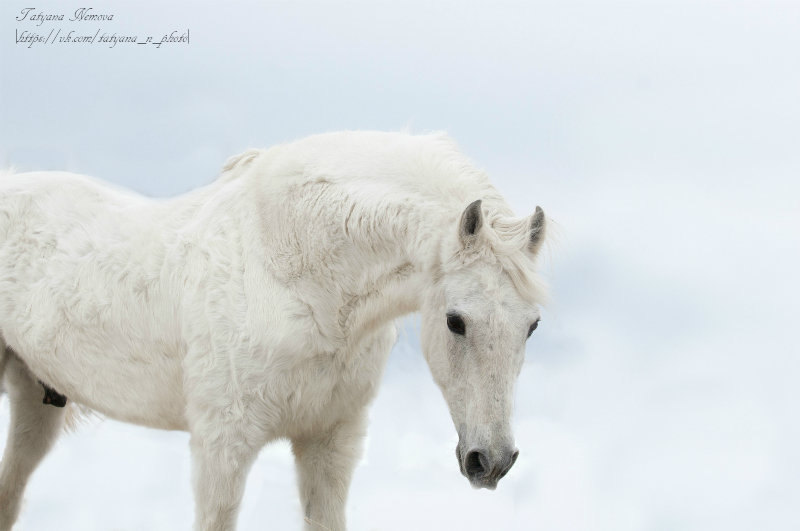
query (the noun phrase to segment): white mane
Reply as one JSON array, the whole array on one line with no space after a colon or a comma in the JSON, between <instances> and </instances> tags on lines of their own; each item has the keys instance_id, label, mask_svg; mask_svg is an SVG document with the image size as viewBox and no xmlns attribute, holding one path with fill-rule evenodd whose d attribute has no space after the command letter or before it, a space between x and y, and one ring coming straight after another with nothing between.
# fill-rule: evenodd
<instances>
[{"instance_id":1,"label":"white mane","mask_svg":"<svg viewBox=\"0 0 800 531\"><path fill-rule=\"evenodd\" d=\"M487 175L459 151L457 144L443 132L415 136L399 133L365 132L340 132L312 136L301 141L265 149L249 149L228 159L218 179L228 181L249 175L260 180L283 179L289 176L306 183L332 183L340 187L329 187L319 197L319 203L350 202L349 220L360 220L359 226L374 226L388 212L396 215L389 220L402 224L389 230L409 230L402 223L420 223L425 219L407 219L401 207L415 204L421 207L419 215L433 214L427 221L438 226L445 219L452 220L468 203L481 198L488 225L483 235L497 262L508 275L521 294L528 300L544 300L546 288L534 270L535 263L530 254L523 251L530 235L530 218L514 217L509 206L490 182Z\"/></svg>"}]
</instances>

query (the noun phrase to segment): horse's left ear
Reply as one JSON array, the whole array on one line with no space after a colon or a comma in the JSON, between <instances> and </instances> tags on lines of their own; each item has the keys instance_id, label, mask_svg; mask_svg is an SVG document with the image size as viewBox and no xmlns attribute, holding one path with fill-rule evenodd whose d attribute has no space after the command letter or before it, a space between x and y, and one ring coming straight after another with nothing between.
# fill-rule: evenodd
<instances>
[{"instance_id":1,"label":"horse's left ear","mask_svg":"<svg viewBox=\"0 0 800 531\"><path fill-rule=\"evenodd\" d=\"M544 212L541 207L537 206L534 213L531 217L529 233L529 238L527 246L527 250L532 254L537 254L545 238L546 226L546 220Z\"/></svg>"}]
</instances>

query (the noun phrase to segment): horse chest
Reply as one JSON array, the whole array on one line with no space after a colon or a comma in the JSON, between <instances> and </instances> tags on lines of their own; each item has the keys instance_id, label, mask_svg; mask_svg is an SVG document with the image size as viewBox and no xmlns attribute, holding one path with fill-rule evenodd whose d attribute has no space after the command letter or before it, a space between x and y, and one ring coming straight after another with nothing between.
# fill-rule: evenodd
<instances>
[{"instance_id":1,"label":"horse chest","mask_svg":"<svg viewBox=\"0 0 800 531\"><path fill-rule=\"evenodd\" d=\"M275 392L275 403L282 410L283 428L281 435L290 436L318 429L323 426L330 425L349 416L362 414L367 404L373 399L389 353L396 337L394 327L390 326L376 332L366 344L346 352L326 353L313 356L296 365L291 371L273 375L269 385Z\"/></svg>"},{"instance_id":2,"label":"horse chest","mask_svg":"<svg viewBox=\"0 0 800 531\"><path fill-rule=\"evenodd\" d=\"M334 422L359 406L368 399L365 391L370 387L370 376L367 371L343 367L331 354L317 356L295 368L291 374L276 374L268 381L267 388L273 395L271 402L280 412L284 434L291 435L311 430L321 425L326 425Z\"/></svg>"}]
</instances>

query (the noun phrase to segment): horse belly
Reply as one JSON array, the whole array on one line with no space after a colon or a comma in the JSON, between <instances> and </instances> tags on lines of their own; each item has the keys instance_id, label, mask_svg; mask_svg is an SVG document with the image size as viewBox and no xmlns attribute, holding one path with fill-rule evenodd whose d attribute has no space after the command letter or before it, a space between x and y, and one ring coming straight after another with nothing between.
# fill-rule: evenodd
<instances>
[{"instance_id":1,"label":"horse belly","mask_svg":"<svg viewBox=\"0 0 800 531\"><path fill-rule=\"evenodd\" d=\"M185 402L182 392L182 369L180 352L155 344L143 344L120 346L110 338L96 337L97 342L75 337L67 340L53 352L36 351L32 346L10 341L9 345L26 364L35 376L75 403L84 405L104 415L117 420L163 429L186 429L186 422L184 416Z\"/></svg>"},{"instance_id":2,"label":"horse belly","mask_svg":"<svg viewBox=\"0 0 800 531\"><path fill-rule=\"evenodd\" d=\"M160 428L179 429L185 426L182 390L182 351L178 330L175 302L161 281L163 254L160 242L137 234L129 219L118 214L110 195L101 189L60 174L54 177L19 175L0 185L0 334L38 379L73 401L116 419Z\"/></svg>"}]
</instances>

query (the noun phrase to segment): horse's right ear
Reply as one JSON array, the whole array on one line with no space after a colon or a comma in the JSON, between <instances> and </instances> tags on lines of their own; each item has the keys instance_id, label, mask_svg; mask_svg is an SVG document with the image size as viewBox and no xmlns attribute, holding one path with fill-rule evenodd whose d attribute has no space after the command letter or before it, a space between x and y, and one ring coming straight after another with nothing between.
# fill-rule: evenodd
<instances>
[{"instance_id":1,"label":"horse's right ear","mask_svg":"<svg viewBox=\"0 0 800 531\"><path fill-rule=\"evenodd\" d=\"M483 200L479 199L467 206L461 217L459 228L459 235L462 246L467 247L472 246L483 224L483 217L481 205Z\"/></svg>"},{"instance_id":2,"label":"horse's right ear","mask_svg":"<svg viewBox=\"0 0 800 531\"><path fill-rule=\"evenodd\" d=\"M536 255L541 247L545 237L546 227L546 217L541 207L537 206L534 214L530 217L529 232L529 237L527 247L528 250L531 254Z\"/></svg>"}]
</instances>

